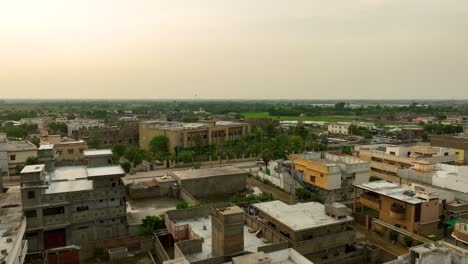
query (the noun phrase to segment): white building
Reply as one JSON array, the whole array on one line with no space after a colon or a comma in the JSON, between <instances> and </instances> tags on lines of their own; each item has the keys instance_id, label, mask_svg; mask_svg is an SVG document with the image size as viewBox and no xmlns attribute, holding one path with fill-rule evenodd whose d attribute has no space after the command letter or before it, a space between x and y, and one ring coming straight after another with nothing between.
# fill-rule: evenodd
<instances>
[{"instance_id":1,"label":"white building","mask_svg":"<svg viewBox=\"0 0 468 264\"><path fill-rule=\"evenodd\" d=\"M349 128L351 124L352 123L347 122L347 123L342 122L344 123L339 122L341 123L332 123L328 125L328 131L329 133L340 134L349 134Z\"/></svg>"},{"instance_id":2,"label":"white building","mask_svg":"<svg viewBox=\"0 0 468 264\"><path fill-rule=\"evenodd\" d=\"M68 122L67 121L68 134L69 138L73 136L73 131L78 130L85 128L85 129L94 128L101 128L106 126L102 120L82 119L78 119L76 120L72 120Z\"/></svg>"}]
</instances>

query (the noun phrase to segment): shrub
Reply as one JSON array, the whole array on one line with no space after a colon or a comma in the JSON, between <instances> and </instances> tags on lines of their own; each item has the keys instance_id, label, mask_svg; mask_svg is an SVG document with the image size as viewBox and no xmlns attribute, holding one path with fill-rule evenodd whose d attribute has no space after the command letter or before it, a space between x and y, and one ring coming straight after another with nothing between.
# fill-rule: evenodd
<instances>
[{"instance_id":1,"label":"shrub","mask_svg":"<svg viewBox=\"0 0 468 264\"><path fill-rule=\"evenodd\" d=\"M295 190L295 194L298 199L303 200L307 200L311 198L311 192L309 190L302 188L298 188Z\"/></svg>"},{"instance_id":2,"label":"shrub","mask_svg":"<svg viewBox=\"0 0 468 264\"><path fill-rule=\"evenodd\" d=\"M411 247L413 243L413 239L409 236L406 235L404 238L404 243L407 247Z\"/></svg>"},{"instance_id":3,"label":"shrub","mask_svg":"<svg viewBox=\"0 0 468 264\"><path fill-rule=\"evenodd\" d=\"M142 221L141 230L144 236L145 235L152 235L154 232L155 231L164 227L164 223L163 219L158 216L146 216Z\"/></svg>"},{"instance_id":4,"label":"shrub","mask_svg":"<svg viewBox=\"0 0 468 264\"><path fill-rule=\"evenodd\" d=\"M391 241L397 241L398 237L398 232L394 230L390 230L389 233L389 237Z\"/></svg>"},{"instance_id":5,"label":"shrub","mask_svg":"<svg viewBox=\"0 0 468 264\"><path fill-rule=\"evenodd\" d=\"M189 208L189 206L187 202L183 201L179 201L176 205L176 209L185 209Z\"/></svg>"}]
</instances>

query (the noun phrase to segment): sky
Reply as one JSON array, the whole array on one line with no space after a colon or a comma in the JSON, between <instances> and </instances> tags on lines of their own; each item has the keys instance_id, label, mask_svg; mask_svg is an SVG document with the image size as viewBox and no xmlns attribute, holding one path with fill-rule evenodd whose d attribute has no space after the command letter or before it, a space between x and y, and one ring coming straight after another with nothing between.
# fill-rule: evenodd
<instances>
[{"instance_id":1,"label":"sky","mask_svg":"<svg viewBox=\"0 0 468 264\"><path fill-rule=\"evenodd\" d=\"M100 98L104 99L184 99L199 98L213 99L468 99L468 0L188 0L0 0L0 98L65 99Z\"/></svg>"}]
</instances>

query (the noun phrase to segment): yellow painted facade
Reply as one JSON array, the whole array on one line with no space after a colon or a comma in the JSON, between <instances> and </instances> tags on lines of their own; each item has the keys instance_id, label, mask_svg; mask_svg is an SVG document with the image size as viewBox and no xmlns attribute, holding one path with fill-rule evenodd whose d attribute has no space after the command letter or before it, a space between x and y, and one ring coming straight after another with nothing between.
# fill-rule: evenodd
<instances>
[{"instance_id":1,"label":"yellow painted facade","mask_svg":"<svg viewBox=\"0 0 468 264\"><path fill-rule=\"evenodd\" d=\"M328 190L329 188L328 183L329 183L328 179L329 175L329 167L325 164L304 159L298 158L294 160L295 169L303 173L304 177L304 181L309 184L316 186L320 188Z\"/></svg>"}]
</instances>

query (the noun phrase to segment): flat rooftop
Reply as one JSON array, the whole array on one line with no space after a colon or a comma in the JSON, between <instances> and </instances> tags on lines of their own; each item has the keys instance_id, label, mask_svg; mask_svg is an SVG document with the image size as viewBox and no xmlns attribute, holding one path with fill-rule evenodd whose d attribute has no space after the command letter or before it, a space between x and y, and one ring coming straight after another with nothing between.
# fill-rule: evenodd
<instances>
[{"instance_id":1,"label":"flat rooftop","mask_svg":"<svg viewBox=\"0 0 468 264\"><path fill-rule=\"evenodd\" d=\"M177 226L182 225L189 224L193 232L199 236L203 238L202 249L203 251L191 254L186 254L185 257L191 262L205 259L213 257L212 252L212 235L211 216L206 217L202 217L195 219L190 219L181 221L177 221ZM257 252L257 248L263 246L272 244L270 243L265 243L262 238L257 238L255 233L250 233L248 227L244 225L244 251ZM206 230L202 230L205 225Z\"/></svg>"},{"instance_id":2,"label":"flat rooftop","mask_svg":"<svg viewBox=\"0 0 468 264\"><path fill-rule=\"evenodd\" d=\"M41 144L39 148L37 149L40 150L49 150L53 149L54 145L52 144Z\"/></svg>"},{"instance_id":3,"label":"flat rooftop","mask_svg":"<svg viewBox=\"0 0 468 264\"><path fill-rule=\"evenodd\" d=\"M62 167L56 167L54 171L50 173L50 180L53 181L70 181L80 179L86 179L87 175L86 166L64 166Z\"/></svg>"},{"instance_id":4,"label":"flat rooftop","mask_svg":"<svg viewBox=\"0 0 468 264\"><path fill-rule=\"evenodd\" d=\"M83 152L85 157L100 156L112 156L112 150L108 149L94 149L90 150L84 150Z\"/></svg>"},{"instance_id":5,"label":"flat rooftop","mask_svg":"<svg viewBox=\"0 0 468 264\"><path fill-rule=\"evenodd\" d=\"M69 192L88 191L93 189L93 181L84 179L80 180L66 181L61 181L51 182L49 186L45 191L45 194L68 193L66 192Z\"/></svg>"},{"instance_id":6,"label":"flat rooftop","mask_svg":"<svg viewBox=\"0 0 468 264\"><path fill-rule=\"evenodd\" d=\"M141 224L144 218L149 215L153 215L158 216L163 214L168 211L176 209L176 205L179 201L178 199L169 197L155 197L151 198L147 198L132 200L134 199L128 199L126 203L127 209L127 220L129 225L134 225Z\"/></svg>"},{"instance_id":7,"label":"flat rooftop","mask_svg":"<svg viewBox=\"0 0 468 264\"><path fill-rule=\"evenodd\" d=\"M30 151L37 150L37 147L33 144L30 142L26 140L22 140L24 141L7 141L7 151L11 152L18 151Z\"/></svg>"},{"instance_id":8,"label":"flat rooftop","mask_svg":"<svg viewBox=\"0 0 468 264\"><path fill-rule=\"evenodd\" d=\"M95 167L91 168L87 168L87 176L90 177L108 176L113 175L125 175L125 172L120 165L115 165L113 166Z\"/></svg>"},{"instance_id":9,"label":"flat rooftop","mask_svg":"<svg viewBox=\"0 0 468 264\"><path fill-rule=\"evenodd\" d=\"M232 166L225 166L223 167L204 168L200 169L193 169L177 171L173 171L172 173L174 177L180 180L184 180L200 178L213 177L223 176L230 175L244 174L248 173L246 171L236 167Z\"/></svg>"},{"instance_id":10,"label":"flat rooftop","mask_svg":"<svg viewBox=\"0 0 468 264\"><path fill-rule=\"evenodd\" d=\"M287 249L279 250L267 253L261 252L252 253L236 257L233 258L231 262L226 263L241 264L258 264L260 259L266 260L269 259L271 264L313 264L312 262L293 249L288 247Z\"/></svg>"},{"instance_id":11,"label":"flat rooftop","mask_svg":"<svg viewBox=\"0 0 468 264\"><path fill-rule=\"evenodd\" d=\"M291 229L297 231L321 227L329 225L338 224L353 221L353 218L349 216L339 219L334 218L325 214L325 208L323 204L317 202L297 203L299 204L289 205L276 200L268 202L252 204L259 210L280 222Z\"/></svg>"},{"instance_id":12,"label":"flat rooftop","mask_svg":"<svg viewBox=\"0 0 468 264\"><path fill-rule=\"evenodd\" d=\"M398 184L388 182L384 180L379 181L375 181L359 185L355 185L355 187L380 194L406 203L414 204L418 204L424 201L424 200L414 197L416 193L411 189Z\"/></svg>"},{"instance_id":13,"label":"flat rooftop","mask_svg":"<svg viewBox=\"0 0 468 264\"><path fill-rule=\"evenodd\" d=\"M21 172L21 174L26 173L35 173L43 171L45 166L44 164L40 164L36 165L28 165L23 168Z\"/></svg>"}]
</instances>

